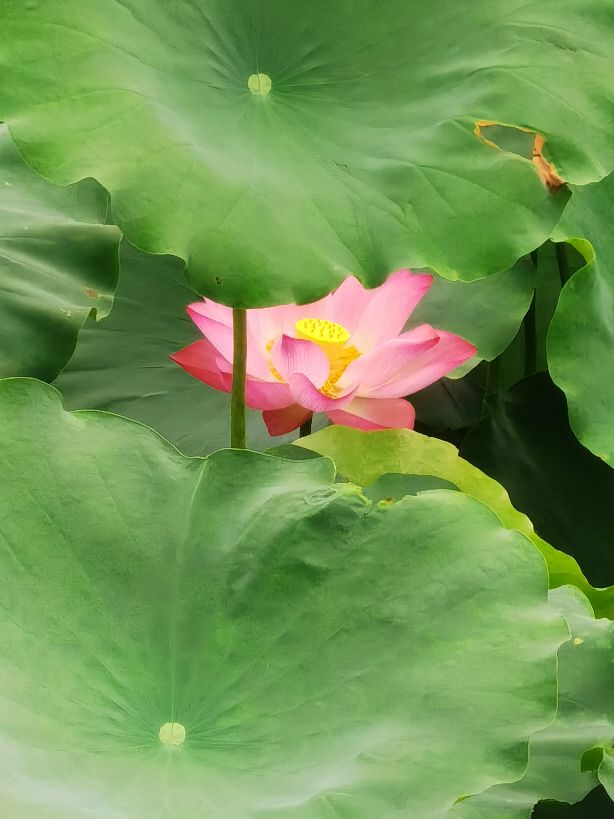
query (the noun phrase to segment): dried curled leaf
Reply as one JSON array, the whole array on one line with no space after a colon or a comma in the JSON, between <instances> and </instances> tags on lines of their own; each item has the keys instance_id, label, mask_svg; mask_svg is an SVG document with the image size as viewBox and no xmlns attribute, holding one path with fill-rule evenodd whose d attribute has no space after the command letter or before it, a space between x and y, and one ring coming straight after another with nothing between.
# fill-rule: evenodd
<instances>
[{"instance_id":1,"label":"dried curled leaf","mask_svg":"<svg viewBox=\"0 0 614 819\"><path fill-rule=\"evenodd\" d=\"M537 170L542 181L551 192L556 192L566 183L557 173L553 164L547 161L542 154L545 142L545 138L540 134L535 134L533 149L533 163Z\"/></svg>"}]
</instances>

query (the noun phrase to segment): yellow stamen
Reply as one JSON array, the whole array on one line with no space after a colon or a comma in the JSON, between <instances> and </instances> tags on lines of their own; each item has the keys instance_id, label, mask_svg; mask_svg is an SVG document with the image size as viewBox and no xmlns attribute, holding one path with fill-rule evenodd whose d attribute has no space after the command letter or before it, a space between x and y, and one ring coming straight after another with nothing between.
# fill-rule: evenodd
<instances>
[{"instance_id":1,"label":"yellow stamen","mask_svg":"<svg viewBox=\"0 0 614 819\"><path fill-rule=\"evenodd\" d=\"M271 372L277 380L283 383L283 379L275 367L271 364L269 364L269 369L270 367ZM266 345L266 351L270 356L270 354L275 342L275 339L271 339Z\"/></svg>"},{"instance_id":2,"label":"yellow stamen","mask_svg":"<svg viewBox=\"0 0 614 819\"><path fill-rule=\"evenodd\" d=\"M355 346L344 347L350 337L350 332L343 326L334 322L318 318L306 318L298 320L295 324L297 337L316 343L326 354L330 363L330 371L326 382L320 387L320 391L328 397L335 398L338 391L337 383L349 365L361 355ZM275 378L283 382L282 378L277 370L270 364L270 369ZM266 348L267 354L271 352L275 339L267 343Z\"/></svg>"},{"instance_id":3,"label":"yellow stamen","mask_svg":"<svg viewBox=\"0 0 614 819\"><path fill-rule=\"evenodd\" d=\"M346 343L350 337L349 331L341 325L334 322L318 318L303 318L296 322L295 327L299 338L306 339L317 343L323 346L331 344L337 345Z\"/></svg>"},{"instance_id":4,"label":"yellow stamen","mask_svg":"<svg viewBox=\"0 0 614 819\"><path fill-rule=\"evenodd\" d=\"M353 346L344 347L350 338L350 332L343 326L334 322L319 318L303 318L296 322L295 327L298 337L317 343L326 354L330 362L330 370L328 378L320 390L325 396L334 398L338 391L336 384L352 361L360 356L360 352Z\"/></svg>"},{"instance_id":5,"label":"yellow stamen","mask_svg":"<svg viewBox=\"0 0 614 819\"><path fill-rule=\"evenodd\" d=\"M337 383L349 365L361 355L357 348L352 345L339 351L334 359L329 356L331 367L328 379L320 389L321 392L328 397L335 398L337 393Z\"/></svg>"}]
</instances>

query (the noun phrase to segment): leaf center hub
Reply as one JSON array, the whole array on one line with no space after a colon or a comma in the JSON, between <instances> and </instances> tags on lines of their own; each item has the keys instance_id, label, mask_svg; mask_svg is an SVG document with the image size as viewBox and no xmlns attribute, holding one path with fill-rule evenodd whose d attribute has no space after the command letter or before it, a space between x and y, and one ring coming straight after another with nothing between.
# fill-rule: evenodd
<instances>
[{"instance_id":1,"label":"leaf center hub","mask_svg":"<svg viewBox=\"0 0 614 819\"><path fill-rule=\"evenodd\" d=\"M266 73L257 73L249 76L248 81L248 88L253 95L260 96L265 96L270 93L272 86L271 78Z\"/></svg>"},{"instance_id":2,"label":"leaf center hub","mask_svg":"<svg viewBox=\"0 0 614 819\"><path fill-rule=\"evenodd\" d=\"M181 723L175 722L167 722L162 725L159 731L159 737L161 744L169 748L178 748L184 743L186 735L185 727Z\"/></svg>"}]
</instances>

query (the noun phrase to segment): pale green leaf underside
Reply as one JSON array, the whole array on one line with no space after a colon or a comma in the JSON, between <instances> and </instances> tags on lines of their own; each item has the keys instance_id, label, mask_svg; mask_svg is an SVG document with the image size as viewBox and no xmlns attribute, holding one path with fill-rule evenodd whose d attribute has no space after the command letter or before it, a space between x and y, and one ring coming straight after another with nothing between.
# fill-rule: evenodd
<instances>
[{"instance_id":1,"label":"pale green leaf underside","mask_svg":"<svg viewBox=\"0 0 614 819\"><path fill-rule=\"evenodd\" d=\"M57 391L38 382L15 379L0 384L2 451L0 532L3 602L0 614L0 799L23 816L57 819L275 819L441 817L458 797L522 775L528 737L552 719L555 699L555 652L567 635L560 617L547 605L545 567L536 549L519 533L506 530L489 508L458 492L441 490L407 498L393 505L371 505L352 484L334 484L333 466L327 458L293 462L247 451L221 451L205 459L187 459L147 428L105 413L64 413ZM184 725L185 742L173 751L159 743L159 729L168 722Z\"/></svg>"},{"instance_id":2,"label":"pale green leaf underside","mask_svg":"<svg viewBox=\"0 0 614 819\"><path fill-rule=\"evenodd\" d=\"M614 237L612 233L612 214L614 207L614 174L596 184L574 189L572 198L553 237L560 241L568 240L585 256L587 264L568 281L561 294L557 310L549 328L548 341L548 362L552 378L565 393L568 401L570 422L575 433L581 442L599 457L614 467L614 427L612 420L614 409Z\"/></svg>"},{"instance_id":3,"label":"pale green leaf underside","mask_svg":"<svg viewBox=\"0 0 614 819\"><path fill-rule=\"evenodd\" d=\"M565 616L570 628L570 639L559 650L559 710L554 722L531 739L529 750L529 765L522 779L512 784L497 786L480 795L461 802L450 814L461 819L530 819L533 807L540 800L553 800L572 804L578 802L601 781L614 797L608 768L611 764L609 753L614 745L614 700L612 696L614 645L614 623L606 619L595 620L585 597L574 587L566 586L551 592L551 602ZM606 755L597 770L582 770L583 756L595 748L595 758Z\"/></svg>"},{"instance_id":4,"label":"pale green leaf underside","mask_svg":"<svg viewBox=\"0 0 614 819\"><path fill-rule=\"evenodd\" d=\"M432 475L452 482L462 491L478 499L495 511L505 526L522 532L531 539L543 555L548 566L551 587L572 583L585 593L600 616L614 616L614 586L604 590L592 588L574 558L554 548L537 535L529 518L514 508L505 489L497 482L460 457L456 448L449 443L408 430L390 430L367 433L335 425L295 442L300 445L333 459L339 473L345 478L363 486L369 486L382 475L389 473Z\"/></svg>"},{"instance_id":5,"label":"pale green leaf underside","mask_svg":"<svg viewBox=\"0 0 614 819\"><path fill-rule=\"evenodd\" d=\"M98 318L109 314L118 275L118 248L121 235L116 227L105 225L108 195L91 180L66 188L60 188L41 179L22 161L8 134L6 126L0 124L0 376L33 376L48 380L56 376L69 359L74 349L78 332L92 310Z\"/></svg>"},{"instance_id":6,"label":"pale green leaf underside","mask_svg":"<svg viewBox=\"0 0 614 819\"><path fill-rule=\"evenodd\" d=\"M353 272L371 286L399 266L428 266L450 278L475 279L504 269L549 237L568 195L548 192L528 159L488 146L473 134L476 119L493 120L542 132L560 175L577 185L595 181L614 169L614 148L610 135L614 105L613 8L603 0L496 0L486 3L408 0L315 0L307 5L293 0L70 0L4 0L0 50L3 67L0 110L30 164L60 183L94 175L112 194L114 219L138 247L187 259L194 285L207 295L227 303L250 306L316 299Z\"/></svg>"}]
</instances>

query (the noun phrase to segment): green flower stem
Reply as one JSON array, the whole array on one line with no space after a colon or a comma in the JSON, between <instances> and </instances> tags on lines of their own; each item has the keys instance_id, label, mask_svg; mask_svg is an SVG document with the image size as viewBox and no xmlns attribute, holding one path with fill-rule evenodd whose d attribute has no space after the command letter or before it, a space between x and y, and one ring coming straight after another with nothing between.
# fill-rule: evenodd
<instances>
[{"instance_id":1,"label":"green flower stem","mask_svg":"<svg viewBox=\"0 0 614 819\"><path fill-rule=\"evenodd\" d=\"M524 339L525 343L524 358L524 373L526 377L533 374L537 371L537 345L536 322L536 311L535 294L524 320Z\"/></svg>"},{"instance_id":2,"label":"green flower stem","mask_svg":"<svg viewBox=\"0 0 614 819\"><path fill-rule=\"evenodd\" d=\"M305 437L311 434L312 430L312 417L311 417L300 426L299 437Z\"/></svg>"},{"instance_id":3,"label":"green flower stem","mask_svg":"<svg viewBox=\"0 0 614 819\"><path fill-rule=\"evenodd\" d=\"M534 374L537 370L537 343L536 312L536 293L534 292L530 306L524 318L523 324L524 334L524 375L527 376ZM538 263L538 249L530 253L537 275Z\"/></svg>"},{"instance_id":4,"label":"green flower stem","mask_svg":"<svg viewBox=\"0 0 614 819\"><path fill-rule=\"evenodd\" d=\"M489 413L489 404L496 399L498 393L498 389L500 369L500 357L498 357L487 363L487 367L483 397L482 410L483 418Z\"/></svg>"},{"instance_id":5,"label":"green flower stem","mask_svg":"<svg viewBox=\"0 0 614 819\"><path fill-rule=\"evenodd\" d=\"M233 308L233 338L234 342L233 359L233 375L231 401L231 448L246 448L245 388L247 347L246 332L246 310L242 308Z\"/></svg>"}]
</instances>

